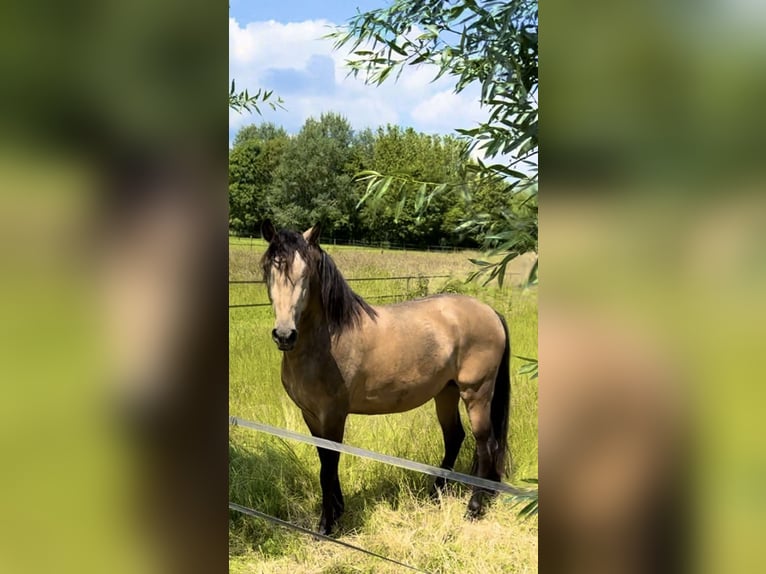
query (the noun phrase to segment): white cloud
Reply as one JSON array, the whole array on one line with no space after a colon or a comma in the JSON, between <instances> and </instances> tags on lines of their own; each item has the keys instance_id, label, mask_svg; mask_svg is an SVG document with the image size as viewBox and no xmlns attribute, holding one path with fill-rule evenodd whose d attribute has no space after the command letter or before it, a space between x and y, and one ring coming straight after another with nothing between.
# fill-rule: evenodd
<instances>
[{"instance_id":1,"label":"white cloud","mask_svg":"<svg viewBox=\"0 0 766 574\"><path fill-rule=\"evenodd\" d=\"M389 103L373 97L360 97L344 100L341 108L338 104L338 100L329 98L305 97L295 102L298 113L303 117L316 116L322 113L334 111L346 117L350 124L356 128L374 127L388 123L397 124L400 120L399 114L394 106Z\"/></svg>"},{"instance_id":2,"label":"white cloud","mask_svg":"<svg viewBox=\"0 0 766 574\"><path fill-rule=\"evenodd\" d=\"M457 94L450 90L439 91L420 103L413 109L411 114L414 120L423 125L436 130L441 130L458 127L471 128L478 122L486 117L486 112L481 109L477 90L469 89Z\"/></svg>"},{"instance_id":3,"label":"white cloud","mask_svg":"<svg viewBox=\"0 0 766 574\"><path fill-rule=\"evenodd\" d=\"M470 127L487 115L478 107L478 90L469 89L458 95L451 94L452 79L444 77L433 83L438 68L430 64L405 69L397 83L390 79L380 86L365 85L363 80L349 76L345 63L349 53L333 51L332 40L321 38L330 31L332 24L325 20L283 23L273 21L253 22L243 25L230 17L229 25L230 78L235 79L238 88L253 92L260 88L272 89L283 98L286 111L273 111L261 105L263 116L229 113L229 128L233 131L250 122L269 121L284 125L288 131L297 131L307 117L316 116L323 112L332 111L345 115L354 128L372 127L389 123L395 123L428 132L450 133L457 127Z\"/></svg>"},{"instance_id":4,"label":"white cloud","mask_svg":"<svg viewBox=\"0 0 766 574\"><path fill-rule=\"evenodd\" d=\"M251 118L249 114L243 114L229 108L229 130L237 130L250 122Z\"/></svg>"},{"instance_id":5,"label":"white cloud","mask_svg":"<svg viewBox=\"0 0 766 574\"><path fill-rule=\"evenodd\" d=\"M330 31L331 22L324 20L284 23L273 21L247 23L243 29L235 19L229 18L229 45L230 61L249 65L256 69L273 68L302 68L313 54L330 54L332 47L331 43L321 38Z\"/></svg>"}]
</instances>

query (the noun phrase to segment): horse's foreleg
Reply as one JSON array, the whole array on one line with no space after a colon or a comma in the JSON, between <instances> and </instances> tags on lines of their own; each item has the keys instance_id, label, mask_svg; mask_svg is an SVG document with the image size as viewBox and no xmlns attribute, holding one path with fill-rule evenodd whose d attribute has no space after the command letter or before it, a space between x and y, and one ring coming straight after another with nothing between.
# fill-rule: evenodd
<instances>
[{"instance_id":1,"label":"horse's foreleg","mask_svg":"<svg viewBox=\"0 0 766 574\"><path fill-rule=\"evenodd\" d=\"M320 483L322 490L322 511L318 530L322 534L329 535L344 510L344 503L338 475L338 466L340 453L319 447L317 448L321 466L320 473ZM332 420L318 421L313 417L304 413L304 418L313 436L335 441L342 442L345 424L345 417L336 417Z\"/></svg>"},{"instance_id":2,"label":"horse's foreleg","mask_svg":"<svg viewBox=\"0 0 766 574\"><path fill-rule=\"evenodd\" d=\"M344 510L344 502L339 482L338 473L339 453L320 448L318 450L321 463L320 480L322 491L322 511L318 529L321 534L329 535L331 532L336 522L340 517Z\"/></svg>"}]
</instances>

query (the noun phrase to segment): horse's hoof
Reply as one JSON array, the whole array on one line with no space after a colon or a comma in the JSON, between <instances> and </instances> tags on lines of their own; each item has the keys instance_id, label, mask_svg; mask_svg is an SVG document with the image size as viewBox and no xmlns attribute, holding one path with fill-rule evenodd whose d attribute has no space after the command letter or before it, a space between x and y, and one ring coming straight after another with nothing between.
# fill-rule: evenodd
<instances>
[{"instance_id":1,"label":"horse's hoof","mask_svg":"<svg viewBox=\"0 0 766 574\"><path fill-rule=\"evenodd\" d=\"M321 516L317 531L320 534L326 536L330 536L332 532L335 525L335 521L333 517L328 515L323 512Z\"/></svg>"},{"instance_id":2,"label":"horse's hoof","mask_svg":"<svg viewBox=\"0 0 766 574\"><path fill-rule=\"evenodd\" d=\"M326 522L324 519L321 519L318 528L318 533L325 536L330 536L333 530L334 524Z\"/></svg>"},{"instance_id":3,"label":"horse's hoof","mask_svg":"<svg viewBox=\"0 0 766 574\"><path fill-rule=\"evenodd\" d=\"M338 520L344 512L344 506L342 502L336 505L331 512L326 513L322 512L318 528L318 532L323 535L330 536L337 524Z\"/></svg>"},{"instance_id":4,"label":"horse's hoof","mask_svg":"<svg viewBox=\"0 0 766 574\"><path fill-rule=\"evenodd\" d=\"M485 492L475 492L472 496L468 504L465 517L470 520L476 520L482 518L485 513L485 503L487 496Z\"/></svg>"},{"instance_id":5,"label":"horse's hoof","mask_svg":"<svg viewBox=\"0 0 766 574\"><path fill-rule=\"evenodd\" d=\"M480 507L473 507L470 503L465 513L465 518L470 521L478 520L482 518L484 514L484 509Z\"/></svg>"}]
</instances>

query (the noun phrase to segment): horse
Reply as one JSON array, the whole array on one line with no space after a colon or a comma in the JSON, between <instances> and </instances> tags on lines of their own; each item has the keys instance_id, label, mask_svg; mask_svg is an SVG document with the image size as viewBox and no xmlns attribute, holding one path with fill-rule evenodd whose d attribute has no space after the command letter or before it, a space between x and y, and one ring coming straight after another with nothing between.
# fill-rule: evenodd
<instances>
[{"instance_id":1,"label":"horse","mask_svg":"<svg viewBox=\"0 0 766 574\"><path fill-rule=\"evenodd\" d=\"M465 435L459 414L459 399L464 402L476 442L472 474L499 482L506 471L511 387L509 371L510 343L507 323L503 316L475 298L456 294L441 294L389 305L371 306L351 289L332 259L319 245L321 226L317 224L302 233L276 229L268 219L262 225L262 237L269 243L260 263L276 320L271 335L282 355L281 381L290 399L299 407L311 435L341 443L348 414L372 415L405 412L434 399L446 449L440 467L452 470ZM322 506L318 532L329 535L345 508L338 473L339 453L318 447ZM474 488L465 515L472 519L481 517L492 494L486 489ZM432 495L444 488L445 480L439 476L434 484Z\"/></svg>"}]
</instances>

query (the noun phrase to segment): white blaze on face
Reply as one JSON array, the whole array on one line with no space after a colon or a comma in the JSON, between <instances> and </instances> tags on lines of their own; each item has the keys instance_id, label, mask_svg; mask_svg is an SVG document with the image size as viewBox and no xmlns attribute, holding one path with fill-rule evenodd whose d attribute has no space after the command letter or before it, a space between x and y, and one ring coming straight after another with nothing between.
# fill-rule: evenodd
<instances>
[{"instance_id":1,"label":"white blaze on face","mask_svg":"<svg viewBox=\"0 0 766 574\"><path fill-rule=\"evenodd\" d=\"M288 332L296 329L301 314L306 306L309 280L307 276L307 264L296 251L288 272L283 265L272 265L268 281L268 286L275 314L275 329L279 332Z\"/></svg>"}]
</instances>

